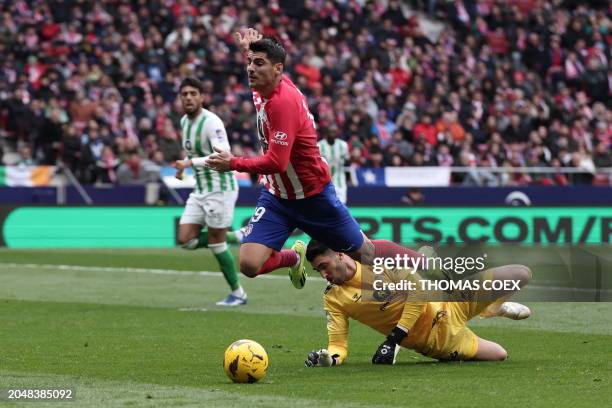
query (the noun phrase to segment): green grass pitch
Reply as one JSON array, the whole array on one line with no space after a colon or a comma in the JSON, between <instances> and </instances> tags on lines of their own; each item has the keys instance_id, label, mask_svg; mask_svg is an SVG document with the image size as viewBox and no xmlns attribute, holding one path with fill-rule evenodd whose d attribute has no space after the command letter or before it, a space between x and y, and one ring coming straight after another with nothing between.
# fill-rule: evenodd
<instances>
[{"instance_id":1,"label":"green grass pitch","mask_svg":"<svg viewBox=\"0 0 612 408\"><path fill-rule=\"evenodd\" d=\"M70 403L14 402L0 401L0 406L15 407L314 407L523 407L612 407L612 303L530 303L534 316L522 322L499 319L476 320L470 325L479 336L501 343L509 351L509 360L501 363L440 363L403 349L396 366L371 366L370 358L383 336L351 321L350 352L346 365L329 369L303 367L308 351L326 346L325 320L321 307L321 294L325 284L321 279L310 279L302 292L293 289L287 277L281 275L242 281L250 298L247 306L227 310L213 305L229 291L220 273L191 273L218 270L208 251L185 252L177 250L69 251L0 251L0 389L14 388L75 387L77 400ZM270 355L270 368L266 378L258 384L232 384L222 370L223 351L232 341L248 337L261 343Z\"/></svg>"}]
</instances>

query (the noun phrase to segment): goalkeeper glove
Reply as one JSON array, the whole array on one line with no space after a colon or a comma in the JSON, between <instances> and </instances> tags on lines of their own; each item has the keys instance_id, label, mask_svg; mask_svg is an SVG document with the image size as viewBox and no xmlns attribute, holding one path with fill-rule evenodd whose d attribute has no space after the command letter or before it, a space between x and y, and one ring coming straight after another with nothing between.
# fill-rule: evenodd
<instances>
[{"instance_id":1,"label":"goalkeeper glove","mask_svg":"<svg viewBox=\"0 0 612 408\"><path fill-rule=\"evenodd\" d=\"M319 350L314 350L309 353L307 358L305 361L305 365L308 367L313 367L317 366L330 367L337 364L337 360L338 354L331 355L327 349L321 349Z\"/></svg>"},{"instance_id":2,"label":"goalkeeper glove","mask_svg":"<svg viewBox=\"0 0 612 408\"><path fill-rule=\"evenodd\" d=\"M372 358L372 364L387 364L391 365L395 363L395 359L398 351L399 351L399 343L406 337L407 333L403 330L397 327L392 330L392 331L387 337L385 341L380 345Z\"/></svg>"}]
</instances>

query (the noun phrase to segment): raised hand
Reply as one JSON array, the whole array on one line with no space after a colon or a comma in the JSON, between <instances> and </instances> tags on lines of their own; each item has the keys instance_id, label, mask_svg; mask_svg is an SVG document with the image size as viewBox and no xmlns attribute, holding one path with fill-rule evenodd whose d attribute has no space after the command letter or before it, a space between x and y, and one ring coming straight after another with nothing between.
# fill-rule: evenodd
<instances>
[{"instance_id":1,"label":"raised hand","mask_svg":"<svg viewBox=\"0 0 612 408\"><path fill-rule=\"evenodd\" d=\"M240 48L242 53L246 53L249 49L249 45L252 43L262 39L264 37L256 29L252 28L248 28L248 29L237 32L234 33L234 39Z\"/></svg>"}]
</instances>

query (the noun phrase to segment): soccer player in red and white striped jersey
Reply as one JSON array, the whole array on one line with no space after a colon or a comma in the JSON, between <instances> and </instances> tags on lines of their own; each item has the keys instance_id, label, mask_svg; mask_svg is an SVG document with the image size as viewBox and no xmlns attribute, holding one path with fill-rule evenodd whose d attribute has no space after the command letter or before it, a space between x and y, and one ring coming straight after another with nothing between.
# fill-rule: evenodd
<instances>
[{"instance_id":1,"label":"soccer player in red and white striped jersey","mask_svg":"<svg viewBox=\"0 0 612 408\"><path fill-rule=\"evenodd\" d=\"M372 264L375 257L392 257L398 254L419 257L423 255L389 241L371 241L364 236L358 224L343 204L337 198L327 165L320 156L314 119L308 108L305 97L283 73L286 56L283 46L274 39L262 37L256 30L250 28L242 33L235 33L236 41L247 58L247 73L257 112L258 135L263 149L263 155L255 158L234 157L230 152L215 148L216 152L208 157L206 166L218 171L233 170L261 174L266 189L262 191L252 218L245 231L240 250L240 269L247 276L254 277L282 267L290 267L290 277L294 287L301 288L305 282L305 244L298 240L291 250L282 250L284 243L294 230L298 228L337 252L342 252L365 264Z\"/></svg>"},{"instance_id":2,"label":"soccer player in red and white striped jersey","mask_svg":"<svg viewBox=\"0 0 612 408\"><path fill-rule=\"evenodd\" d=\"M265 98L257 91L253 91L253 98L257 113L257 126L259 139L265 155L252 159L237 157L232 159L231 166L235 170L263 175L264 183L267 190L277 197L291 200L307 198L321 192L331 180L327 164L323 161L318 150L314 118L309 111L305 98L290 80L283 75L279 84ZM251 86L255 86L260 79L254 73L249 75Z\"/></svg>"}]
</instances>

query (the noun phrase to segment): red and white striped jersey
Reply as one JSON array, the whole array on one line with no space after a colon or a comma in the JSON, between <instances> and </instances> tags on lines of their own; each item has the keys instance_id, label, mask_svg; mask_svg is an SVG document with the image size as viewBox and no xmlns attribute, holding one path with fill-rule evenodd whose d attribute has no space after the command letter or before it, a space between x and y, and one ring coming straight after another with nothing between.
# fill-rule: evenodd
<instances>
[{"instance_id":1,"label":"red and white striped jersey","mask_svg":"<svg viewBox=\"0 0 612 408\"><path fill-rule=\"evenodd\" d=\"M309 111L305 97L287 77L283 76L282 80L272 93L268 99L264 99L257 91L252 92L257 114L257 123L258 135L264 152L263 156L253 158L235 157L231 160L231 169L243 172L262 174L266 189L275 196L286 199L302 199L320 193L331 180L327 164L322 160L318 146L314 118Z\"/></svg>"}]
</instances>

